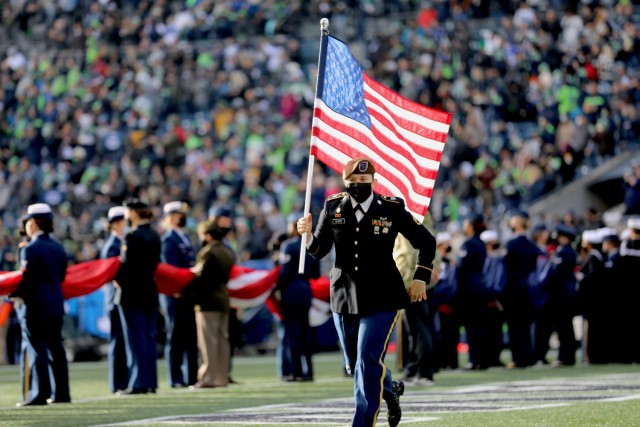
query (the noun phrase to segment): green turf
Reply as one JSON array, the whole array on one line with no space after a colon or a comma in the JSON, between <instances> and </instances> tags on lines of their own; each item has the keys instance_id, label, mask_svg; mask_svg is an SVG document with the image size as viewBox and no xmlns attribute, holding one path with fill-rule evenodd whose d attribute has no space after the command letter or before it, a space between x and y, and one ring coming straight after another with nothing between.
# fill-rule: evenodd
<instances>
[{"instance_id":1,"label":"green turf","mask_svg":"<svg viewBox=\"0 0 640 427\"><path fill-rule=\"evenodd\" d=\"M197 391L165 387L165 364L161 359L158 364L161 386L156 395L120 397L110 396L107 385L107 368L105 362L70 364L70 373L73 404L42 407L15 408L15 403L20 400L19 373L17 367L0 367L0 426L87 426L179 415L209 414L237 408L250 408L267 405L325 401L338 398L350 399L352 395L352 381L341 376L341 359L338 353L318 355L314 358L316 381L312 383L283 383L276 378L275 359L272 355L259 357L235 358L232 377L240 383L226 388ZM404 422L400 425L474 426L640 426L640 399L617 402L606 402L590 400L575 400L568 406L510 411L452 412L420 413L426 417L433 417L437 420L412 423ZM600 378L608 375L629 373L632 378L637 378L640 371L638 365L610 365L551 369L508 370L497 368L484 372L468 372L450 371L439 373L436 377L437 386L428 388L407 388L407 397L419 401L428 400L438 403L439 393L446 393L464 386L546 379ZM405 410L405 420L413 415L410 410ZM640 394L640 380L637 388L633 393ZM322 424L300 423L308 427ZM459 401L465 403L465 395L460 395ZM395 363L395 357L389 356L389 362ZM236 425L263 425L249 423ZM139 425L152 426L153 422Z\"/></svg>"}]
</instances>

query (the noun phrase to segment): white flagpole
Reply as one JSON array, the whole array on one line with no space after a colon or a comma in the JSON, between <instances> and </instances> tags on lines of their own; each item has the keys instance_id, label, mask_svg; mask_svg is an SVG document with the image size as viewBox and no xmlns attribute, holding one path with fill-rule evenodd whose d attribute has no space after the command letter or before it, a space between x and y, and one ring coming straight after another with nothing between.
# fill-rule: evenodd
<instances>
[{"instance_id":1,"label":"white flagpole","mask_svg":"<svg viewBox=\"0 0 640 427\"><path fill-rule=\"evenodd\" d=\"M316 85L316 101L323 90L325 61L326 59L326 50L328 41L329 27L329 20L325 18L320 19L321 34L321 38L319 56L319 60L318 73ZM304 210L304 216L306 217L310 211L310 207L315 156L311 154L309 156L306 187ZM299 260L299 266L298 270L299 274L304 274L307 239L307 233L302 234L302 241Z\"/></svg>"}]
</instances>

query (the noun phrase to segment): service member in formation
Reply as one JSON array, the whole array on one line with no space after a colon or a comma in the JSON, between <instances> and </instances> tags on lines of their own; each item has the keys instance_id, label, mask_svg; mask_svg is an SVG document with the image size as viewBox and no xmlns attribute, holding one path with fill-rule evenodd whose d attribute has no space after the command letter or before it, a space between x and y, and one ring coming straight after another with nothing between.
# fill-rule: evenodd
<instances>
[{"instance_id":1,"label":"service member in formation","mask_svg":"<svg viewBox=\"0 0 640 427\"><path fill-rule=\"evenodd\" d=\"M110 320L110 333L108 354L109 372L109 386L112 393L125 390L128 385L128 374L126 356L125 336L123 329L123 316L120 304L120 296L121 289L115 286L115 282L111 282L105 285L106 296L105 298ZM125 208L122 206L117 206L109 209L107 214L110 234L105 243L100 254L101 259L116 257L121 256L121 250L125 229Z\"/></svg>"},{"instance_id":2,"label":"service member in formation","mask_svg":"<svg viewBox=\"0 0 640 427\"><path fill-rule=\"evenodd\" d=\"M284 328L281 344L285 365L291 370L285 381L313 381L312 346L312 332L309 321L309 313L312 303L312 293L310 279L317 279L320 275L320 267L318 261L306 253L305 270L303 274L298 274L298 268L300 256L301 237L296 228L296 222L300 215L293 214L288 217L287 227L289 238L281 244L279 260L280 270L277 287L280 291L281 299L280 306L281 306Z\"/></svg>"},{"instance_id":3,"label":"service member in formation","mask_svg":"<svg viewBox=\"0 0 640 427\"><path fill-rule=\"evenodd\" d=\"M630 217L627 222L629 236L622 242L620 251L621 259L621 275L626 278L627 288L621 296L619 300L621 304L620 310L625 313L622 325L627 325L623 329L637 331L640 327L640 312L637 308L637 303L640 298L640 286L637 285L637 276L640 269L640 217ZM627 345L624 351L623 359L628 362L632 361L636 363L640 363L640 340L634 339L629 339L627 335L626 340Z\"/></svg>"},{"instance_id":4,"label":"service member in formation","mask_svg":"<svg viewBox=\"0 0 640 427\"><path fill-rule=\"evenodd\" d=\"M231 227L231 216L218 216L208 221L201 226L201 237L205 245L198 253L196 264L193 269L196 278L181 292L186 298L194 303L195 317L197 332L197 343L202 361L198 371L198 380L191 388L195 389L221 387L226 387L229 382L230 349L229 334L229 325L230 303L227 287L234 258L232 251L224 245L222 241Z\"/></svg>"},{"instance_id":5,"label":"service member in formation","mask_svg":"<svg viewBox=\"0 0 640 427\"><path fill-rule=\"evenodd\" d=\"M68 368L65 350L63 346L62 329L64 310L64 300L61 286L66 275L67 257L63 246L50 235L53 231L53 216L50 206L44 203L38 203L29 206L24 220L26 233L31 241L23 248L21 256L22 280L12 297L21 300L21 321L23 345L21 359L25 361L24 366L25 387L28 387L27 399L16 405L20 406L45 405L49 403L67 403L71 401L69 387Z\"/></svg>"},{"instance_id":6,"label":"service member in formation","mask_svg":"<svg viewBox=\"0 0 640 427\"><path fill-rule=\"evenodd\" d=\"M197 383L198 353L196 327L193 304L180 296L160 295L160 306L164 316L166 333L165 356L167 363L168 378L170 387L175 388L185 387ZM164 205L165 221L166 232L162 235L162 262L181 268L192 268L195 262L195 252L190 240L184 231L186 226L188 207L185 203L174 201Z\"/></svg>"},{"instance_id":7,"label":"service member in formation","mask_svg":"<svg viewBox=\"0 0 640 427\"><path fill-rule=\"evenodd\" d=\"M126 341L127 363L129 376L128 387L120 394L138 394L155 393L157 386L156 315L158 308L158 293L154 273L161 257L161 240L157 232L152 229L150 222L154 216L149 206L140 200L135 199L125 204L126 210L126 218L131 228L125 237L125 245L122 250L122 264L116 276L116 281L121 289L121 307L126 326Z\"/></svg>"},{"instance_id":8,"label":"service member in formation","mask_svg":"<svg viewBox=\"0 0 640 427\"><path fill-rule=\"evenodd\" d=\"M539 318L536 324L536 350L537 358L547 364L546 355L549 349L549 340L553 330L557 332L559 343L558 357L552 366L570 366L575 364L576 342L572 321L573 317L577 314L577 284L575 274L575 270L577 263L577 254L572 245L576 237L576 231L573 227L560 223L556 230L558 246L551 257L551 265L546 282L548 296L544 317Z\"/></svg>"},{"instance_id":9,"label":"service member in formation","mask_svg":"<svg viewBox=\"0 0 640 427\"><path fill-rule=\"evenodd\" d=\"M320 214L318 225L313 236L311 214L299 219L297 225L299 234L307 233L309 254L320 260L335 246L335 264L330 274L331 292L331 305L338 334L354 375L355 412L352 426L375 426L383 397L387 403L388 422L392 427L397 426L401 418L400 397L404 391L403 381L392 381L391 372L384 364L387 346L401 309L407 308L410 303L426 299L426 285L430 280L435 252L435 237L407 211L402 198L381 196L373 192L375 168L370 159L359 157L346 162L343 178L347 191L327 198ZM395 240L398 233L406 237L419 252L414 278L407 292L392 255Z\"/></svg>"}]
</instances>

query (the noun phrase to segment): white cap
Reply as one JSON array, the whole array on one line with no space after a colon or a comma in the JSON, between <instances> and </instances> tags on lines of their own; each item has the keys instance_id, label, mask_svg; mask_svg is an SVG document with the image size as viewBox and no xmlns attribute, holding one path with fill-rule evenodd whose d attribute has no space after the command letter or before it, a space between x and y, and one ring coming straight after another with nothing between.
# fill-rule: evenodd
<instances>
[{"instance_id":1,"label":"white cap","mask_svg":"<svg viewBox=\"0 0 640 427\"><path fill-rule=\"evenodd\" d=\"M631 230L628 228L624 230L623 230L620 236L620 238L621 240L625 240L629 239L631 234Z\"/></svg>"},{"instance_id":2,"label":"white cap","mask_svg":"<svg viewBox=\"0 0 640 427\"><path fill-rule=\"evenodd\" d=\"M450 242L451 241L451 237L450 233L446 232L441 232L436 234L436 241L437 245L439 245L446 242Z\"/></svg>"},{"instance_id":3,"label":"white cap","mask_svg":"<svg viewBox=\"0 0 640 427\"><path fill-rule=\"evenodd\" d=\"M601 241L605 241L604 240L605 237L618 234L616 229L609 227L604 227L597 230L596 230L600 237Z\"/></svg>"},{"instance_id":4,"label":"white cap","mask_svg":"<svg viewBox=\"0 0 640 427\"><path fill-rule=\"evenodd\" d=\"M51 208L48 204L44 203L36 203L28 206L27 210L27 214L25 219L33 218L52 219L52 212Z\"/></svg>"},{"instance_id":5,"label":"white cap","mask_svg":"<svg viewBox=\"0 0 640 427\"><path fill-rule=\"evenodd\" d=\"M640 230L640 217L631 217L633 218L629 218L627 222L627 226L629 229L633 229Z\"/></svg>"},{"instance_id":6,"label":"white cap","mask_svg":"<svg viewBox=\"0 0 640 427\"><path fill-rule=\"evenodd\" d=\"M177 213L186 213L185 205L183 202L177 201L171 201L173 202L166 203L163 208L163 210L165 214Z\"/></svg>"},{"instance_id":7,"label":"white cap","mask_svg":"<svg viewBox=\"0 0 640 427\"><path fill-rule=\"evenodd\" d=\"M124 218L126 209L122 206L116 206L109 209L107 217L109 222L113 222Z\"/></svg>"},{"instance_id":8,"label":"white cap","mask_svg":"<svg viewBox=\"0 0 640 427\"><path fill-rule=\"evenodd\" d=\"M485 243L499 242L499 237L497 231L493 230L485 230L487 231L483 231L480 235L480 239Z\"/></svg>"},{"instance_id":9,"label":"white cap","mask_svg":"<svg viewBox=\"0 0 640 427\"><path fill-rule=\"evenodd\" d=\"M602 243L603 238L600 234L599 230L585 230L582 234L582 241L586 243L594 244L598 244Z\"/></svg>"}]
</instances>

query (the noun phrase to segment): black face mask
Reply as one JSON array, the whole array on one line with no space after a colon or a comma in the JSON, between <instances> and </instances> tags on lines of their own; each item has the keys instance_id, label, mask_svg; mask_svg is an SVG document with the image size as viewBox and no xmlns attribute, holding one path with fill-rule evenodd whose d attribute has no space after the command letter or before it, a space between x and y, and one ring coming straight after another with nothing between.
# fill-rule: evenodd
<instances>
[{"instance_id":1,"label":"black face mask","mask_svg":"<svg viewBox=\"0 0 640 427\"><path fill-rule=\"evenodd\" d=\"M126 222L128 227L132 227L132 221L131 219L127 219L127 221Z\"/></svg>"},{"instance_id":2,"label":"black face mask","mask_svg":"<svg viewBox=\"0 0 640 427\"><path fill-rule=\"evenodd\" d=\"M217 225L215 225L209 231L214 240L220 241L224 239L224 237L232 230L228 227L221 227Z\"/></svg>"},{"instance_id":3,"label":"black face mask","mask_svg":"<svg viewBox=\"0 0 640 427\"><path fill-rule=\"evenodd\" d=\"M178 223L178 227L182 228L186 226L187 222L187 218L183 216L179 219Z\"/></svg>"},{"instance_id":4,"label":"black face mask","mask_svg":"<svg viewBox=\"0 0 640 427\"><path fill-rule=\"evenodd\" d=\"M355 202L362 203L372 194L372 183L350 183L347 187L347 192L350 196L354 198Z\"/></svg>"}]
</instances>

